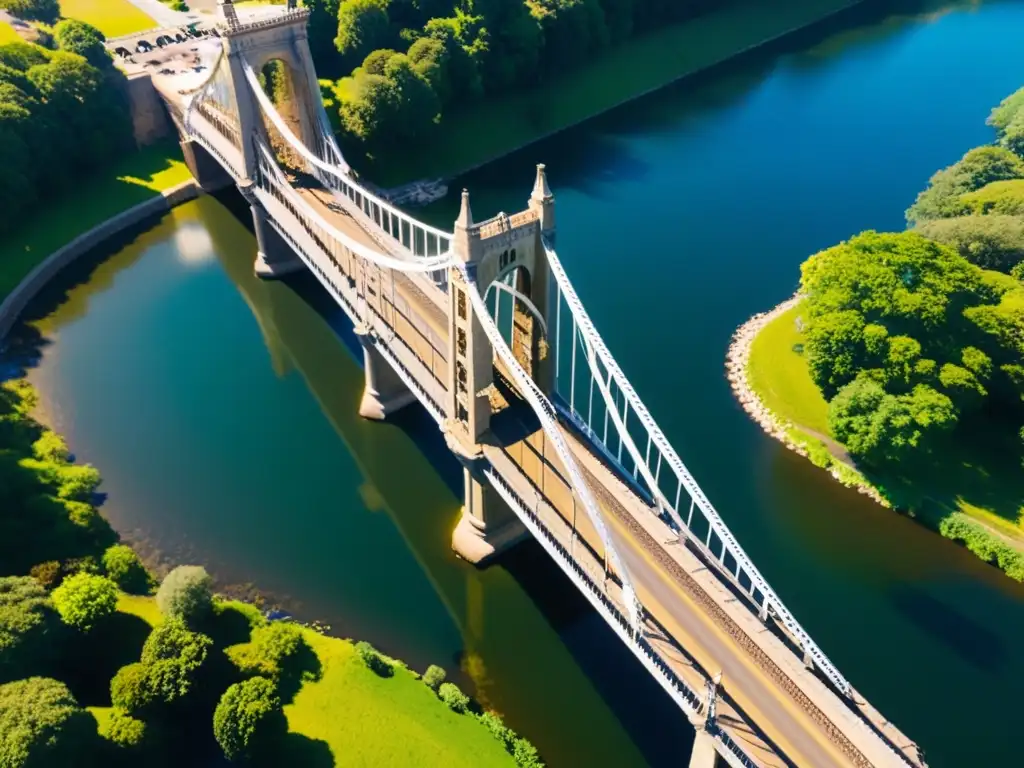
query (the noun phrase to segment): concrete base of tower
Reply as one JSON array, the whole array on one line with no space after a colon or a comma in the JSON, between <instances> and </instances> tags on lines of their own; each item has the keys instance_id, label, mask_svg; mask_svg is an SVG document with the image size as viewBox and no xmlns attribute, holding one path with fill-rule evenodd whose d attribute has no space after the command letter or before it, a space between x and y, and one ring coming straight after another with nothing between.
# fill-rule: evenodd
<instances>
[{"instance_id":1,"label":"concrete base of tower","mask_svg":"<svg viewBox=\"0 0 1024 768\"><path fill-rule=\"evenodd\" d=\"M257 254L254 264L254 274L263 279L277 279L302 269L306 265L297 257L286 259L278 257L272 260L261 250Z\"/></svg>"},{"instance_id":2,"label":"concrete base of tower","mask_svg":"<svg viewBox=\"0 0 1024 768\"><path fill-rule=\"evenodd\" d=\"M416 395L408 390L395 394L390 397L384 397L378 392L372 389L367 385L364 389L358 412L361 417L372 420L383 420L393 413L416 401Z\"/></svg>"},{"instance_id":3,"label":"concrete base of tower","mask_svg":"<svg viewBox=\"0 0 1024 768\"><path fill-rule=\"evenodd\" d=\"M488 525L463 508L462 515L452 535L452 548L460 558L476 565L481 565L529 536L529 532L518 518L505 519L500 525Z\"/></svg>"},{"instance_id":4,"label":"concrete base of tower","mask_svg":"<svg viewBox=\"0 0 1024 768\"><path fill-rule=\"evenodd\" d=\"M691 753L689 764L689 768L713 768L717 765L718 757L715 747L715 741L712 735L701 727L696 730L695 738Z\"/></svg>"}]
</instances>

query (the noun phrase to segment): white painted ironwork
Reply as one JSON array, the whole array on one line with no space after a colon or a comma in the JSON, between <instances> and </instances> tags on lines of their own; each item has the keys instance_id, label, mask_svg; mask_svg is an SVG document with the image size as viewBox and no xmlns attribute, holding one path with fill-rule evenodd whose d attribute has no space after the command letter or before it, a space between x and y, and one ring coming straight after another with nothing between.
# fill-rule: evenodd
<instances>
[{"instance_id":1,"label":"white painted ironwork","mask_svg":"<svg viewBox=\"0 0 1024 768\"><path fill-rule=\"evenodd\" d=\"M571 313L574 327L572 352L574 360L579 345L589 366L591 375L605 403L606 415L614 423L620 469L634 476L639 472L656 503L730 581L745 591L759 608L763 618L770 612L775 615L805 653L842 693L850 696L852 687L791 614L749 558L687 469L623 373L600 337L553 249L547 246L547 259L559 293ZM575 408L576 372L573 364L570 386L570 409L587 428L588 437L602 445L604 455L611 455L611 448ZM699 509L708 525L707 542L694 537L691 529L693 504ZM627 427L627 419L631 410L647 437L646 450L641 452ZM676 501L671 502L659 483L667 465L677 480ZM691 501L690 516L685 523L679 512L680 495L684 489ZM726 552L736 561L735 570L746 575L749 582L746 586L726 564ZM631 474L621 463L621 452L624 446L634 465ZM712 532L723 545L721 553L715 553L709 546ZM616 395L610 388L612 383L624 399L621 417ZM652 447L656 458L652 463Z\"/></svg>"}]
</instances>

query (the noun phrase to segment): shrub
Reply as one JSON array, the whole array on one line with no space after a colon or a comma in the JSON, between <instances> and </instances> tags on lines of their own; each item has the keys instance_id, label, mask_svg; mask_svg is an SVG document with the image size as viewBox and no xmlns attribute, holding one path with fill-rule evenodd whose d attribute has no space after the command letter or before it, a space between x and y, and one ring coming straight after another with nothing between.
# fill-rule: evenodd
<instances>
[{"instance_id":1,"label":"shrub","mask_svg":"<svg viewBox=\"0 0 1024 768\"><path fill-rule=\"evenodd\" d=\"M275 691L274 683L264 678L256 677L230 686L222 696L214 712L213 725L214 735L226 758L233 760L250 756L276 732L275 726L280 724L281 703Z\"/></svg>"},{"instance_id":2,"label":"shrub","mask_svg":"<svg viewBox=\"0 0 1024 768\"><path fill-rule=\"evenodd\" d=\"M51 430L44 430L42 434L32 445L32 452L37 459L56 463L67 463L70 458L70 453L64 438Z\"/></svg>"},{"instance_id":3,"label":"shrub","mask_svg":"<svg viewBox=\"0 0 1024 768\"><path fill-rule=\"evenodd\" d=\"M480 715L478 719L507 750L511 751L515 740L515 733L503 723L502 719L497 714L490 712L485 712Z\"/></svg>"},{"instance_id":4,"label":"shrub","mask_svg":"<svg viewBox=\"0 0 1024 768\"><path fill-rule=\"evenodd\" d=\"M59 624L50 599L42 585L31 577L2 577L0 581L0 679L23 676L25 668L32 662L38 659L50 640L49 636Z\"/></svg>"},{"instance_id":5,"label":"shrub","mask_svg":"<svg viewBox=\"0 0 1024 768\"><path fill-rule=\"evenodd\" d=\"M118 709L114 709L107 721L100 731L101 736L119 747L130 749L138 748L144 744L146 733L146 723Z\"/></svg>"},{"instance_id":6,"label":"shrub","mask_svg":"<svg viewBox=\"0 0 1024 768\"><path fill-rule=\"evenodd\" d=\"M451 709L456 712L461 713L465 712L470 702L469 697L464 694L456 685L450 682L445 682L440 685L437 692L441 700Z\"/></svg>"},{"instance_id":7,"label":"shrub","mask_svg":"<svg viewBox=\"0 0 1024 768\"><path fill-rule=\"evenodd\" d=\"M44 588L51 589L58 585L62 576L60 563L57 561L47 561L33 566L30 570L30 576L35 579Z\"/></svg>"},{"instance_id":8,"label":"shrub","mask_svg":"<svg viewBox=\"0 0 1024 768\"><path fill-rule=\"evenodd\" d=\"M535 747L527 740L523 738L517 738L514 743L513 750L513 757L517 765L521 768L544 768L544 764L540 759L539 755Z\"/></svg>"},{"instance_id":9,"label":"shrub","mask_svg":"<svg viewBox=\"0 0 1024 768\"><path fill-rule=\"evenodd\" d=\"M116 610L117 600L117 587L111 580L104 577L85 573L78 573L65 579L52 595L53 602L63 621L67 624L83 631L88 631L100 620L110 615Z\"/></svg>"},{"instance_id":10,"label":"shrub","mask_svg":"<svg viewBox=\"0 0 1024 768\"><path fill-rule=\"evenodd\" d=\"M100 575L100 567L95 557L91 556L76 558L70 558L64 561L62 567L65 577L80 573Z\"/></svg>"},{"instance_id":11,"label":"shrub","mask_svg":"<svg viewBox=\"0 0 1024 768\"><path fill-rule=\"evenodd\" d=\"M132 592L145 592L150 584L150 576L136 553L129 546L122 544L117 544L110 547L104 552L102 560L104 569L108 577L117 583L122 589Z\"/></svg>"},{"instance_id":12,"label":"shrub","mask_svg":"<svg viewBox=\"0 0 1024 768\"><path fill-rule=\"evenodd\" d=\"M56 474L58 485L57 495L61 498L79 501L90 501L101 480L98 470L89 465L70 464L58 467Z\"/></svg>"},{"instance_id":13,"label":"shrub","mask_svg":"<svg viewBox=\"0 0 1024 768\"><path fill-rule=\"evenodd\" d=\"M81 708L65 684L49 678L34 677L0 685L0 765L4 768L28 768L36 766L66 766L82 764L79 759L88 747L88 742L95 732L95 725L91 716Z\"/></svg>"},{"instance_id":14,"label":"shrub","mask_svg":"<svg viewBox=\"0 0 1024 768\"><path fill-rule=\"evenodd\" d=\"M261 675L275 678L282 674L283 668L287 661L299 651L304 642L299 626L288 622L279 621L253 629L251 643L228 648L226 652L233 663L246 675Z\"/></svg>"},{"instance_id":15,"label":"shrub","mask_svg":"<svg viewBox=\"0 0 1024 768\"><path fill-rule=\"evenodd\" d=\"M212 640L206 635L189 630L181 619L169 618L153 629L143 646L141 661L148 669L148 677L155 699L169 703L187 695L194 683L197 671L206 659Z\"/></svg>"},{"instance_id":16,"label":"shrub","mask_svg":"<svg viewBox=\"0 0 1024 768\"><path fill-rule=\"evenodd\" d=\"M446 679L446 673L444 669L436 665L430 665L425 672L422 679L427 686L436 691L439 687Z\"/></svg>"},{"instance_id":17,"label":"shrub","mask_svg":"<svg viewBox=\"0 0 1024 768\"><path fill-rule=\"evenodd\" d=\"M369 643L365 641L361 641L355 644L356 651L365 665L380 676L389 676L393 671L390 663Z\"/></svg>"},{"instance_id":18,"label":"shrub","mask_svg":"<svg viewBox=\"0 0 1024 768\"><path fill-rule=\"evenodd\" d=\"M1020 582L1024 582L1024 554L1018 551L984 527L961 513L956 512L949 515L940 522L939 531L943 536L960 542L981 559L998 567L1010 577Z\"/></svg>"},{"instance_id":19,"label":"shrub","mask_svg":"<svg viewBox=\"0 0 1024 768\"><path fill-rule=\"evenodd\" d=\"M157 603L162 613L168 617L179 618L190 624L202 618L210 612L212 607L212 580L204 568L197 566L179 566L171 571L164 579L157 593Z\"/></svg>"},{"instance_id":20,"label":"shrub","mask_svg":"<svg viewBox=\"0 0 1024 768\"><path fill-rule=\"evenodd\" d=\"M983 268L1007 272L1024 259L1024 217L994 213L987 215L972 215L926 221L918 225L917 229L925 236L953 247L967 260Z\"/></svg>"},{"instance_id":21,"label":"shrub","mask_svg":"<svg viewBox=\"0 0 1024 768\"><path fill-rule=\"evenodd\" d=\"M155 693L150 679L149 668L144 664L136 662L125 666L118 670L112 679L110 685L111 702L113 706L130 713L138 712L153 702Z\"/></svg>"}]
</instances>

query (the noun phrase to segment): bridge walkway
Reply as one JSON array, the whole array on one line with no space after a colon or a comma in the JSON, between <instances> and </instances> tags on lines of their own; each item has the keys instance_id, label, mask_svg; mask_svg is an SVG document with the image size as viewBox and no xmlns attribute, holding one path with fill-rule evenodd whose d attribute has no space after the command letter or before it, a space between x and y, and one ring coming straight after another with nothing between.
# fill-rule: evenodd
<instances>
[{"instance_id":1,"label":"bridge walkway","mask_svg":"<svg viewBox=\"0 0 1024 768\"><path fill-rule=\"evenodd\" d=\"M779 690L779 680L754 663L750 647L780 646L771 656L779 665L801 665L737 600L690 551L676 544L665 547L659 543L675 537L639 496L618 479L570 428L566 430L567 438L609 521L619 552L623 552L641 598L650 613L646 635L675 673L695 690L702 691L705 678L722 670L727 698L721 705L720 724L764 766L787 765L785 754L798 765L843 766L852 764L824 731L835 712L819 724L789 695ZM484 447L488 460L524 500L535 498L550 531L563 531L563 545L599 584L605 571L601 541L585 514L574 515L574 497L565 471L529 407L507 388L496 387L497 400L513 401L513 405L492 418L491 444ZM444 296L421 275L407 275L373 265L352 255L332 254L344 276L356 284L353 292L372 304L389 331L397 334L435 381L425 383L435 400L445 391L447 318L435 293ZM330 224L359 242L380 249L387 238L372 236L345 202L324 189L299 185L295 190ZM721 627L721 613L747 637L745 645ZM842 731L867 728L852 712L841 712L850 721ZM785 676L824 685L800 667ZM396 244L386 250L401 259L401 248ZM673 572L665 568L666 557L677 564ZM570 534L574 521L579 537L574 544ZM893 760L891 754L875 763L881 765ZM621 611L625 613L624 600L617 599Z\"/></svg>"}]
</instances>

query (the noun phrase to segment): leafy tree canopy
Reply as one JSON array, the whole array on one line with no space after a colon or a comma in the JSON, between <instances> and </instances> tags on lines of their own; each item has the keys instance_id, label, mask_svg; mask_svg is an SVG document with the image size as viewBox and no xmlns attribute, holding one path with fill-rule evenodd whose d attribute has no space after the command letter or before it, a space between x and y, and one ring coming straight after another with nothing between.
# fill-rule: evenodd
<instances>
[{"instance_id":1,"label":"leafy tree canopy","mask_svg":"<svg viewBox=\"0 0 1024 768\"><path fill-rule=\"evenodd\" d=\"M997 181L1024 178L1024 161L1007 148L994 146L983 146L968 151L961 160L932 176L928 187L918 195L917 200L906 212L907 221L913 225L925 220L962 215L967 212L967 206L961 201L961 196Z\"/></svg>"},{"instance_id":2,"label":"leafy tree canopy","mask_svg":"<svg viewBox=\"0 0 1024 768\"><path fill-rule=\"evenodd\" d=\"M281 730L281 704L273 682L265 678L257 677L232 685L226 690L216 708L213 720L214 735L228 760L234 760L250 756L258 751L260 747Z\"/></svg>"},{"instance_id":3,"label":"leafy tree canopy","mask_svg":"<svg viewBox=\"0 0 1024 768\"><path fill-rule=\"evenodd\" d=\"M53 632L57 624L55 612L46 591L35 579L28 577L1 577L0 582L0 680L20 677L18 673L34 658L41 655L42 649L52 640L48 636Z\"/></svg>"},{"instance_id":4,"label":"leafy tree canopy","mask_svg":"<svg viewBox=\"0 0 1024 768\"><path fill-rule=\"evenodd\" d=\"M109 578L82 572L66 578L54 591L52 596L53 602L62 620L69 625L83 631L88 631L100 620L114 613L117 603L117 586Z\"/></svg>"},{"instance_id":5,"label":"leafy tree canopy","mask_svg":"<svg viewBox=\"0 0 1024 768\"><path fill-rule=\"evenodd\" d=\"M63 766L76 764L83 749L88 749L88 745L95 732L95 723L90 715L80 707L74 697L63 683L47 678L33 677L0 685L0 765L4 768L31 768L35 766Z\"/></svg>"}]
</instances>

